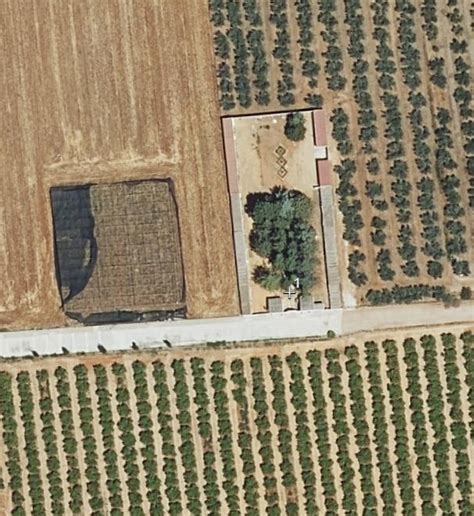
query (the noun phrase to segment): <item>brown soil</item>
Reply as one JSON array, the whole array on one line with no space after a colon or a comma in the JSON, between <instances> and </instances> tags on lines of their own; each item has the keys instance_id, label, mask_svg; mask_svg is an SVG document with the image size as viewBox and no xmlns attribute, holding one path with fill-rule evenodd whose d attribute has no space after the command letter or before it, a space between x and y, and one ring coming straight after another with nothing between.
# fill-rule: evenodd
<instances>
[{"instance_id":1,"label":"brown soil","mask_svg":"<svg viewBox=\"0 0 474 516\"><path fill-rule=\"evenodd\" d=\"M0 205L0 281L3 286L0 297L0 326L16 328L66 324L60 309L60 300L55 278L49 187L61 184L79 184L131 179L171 177L175 183L187 294L188 313L191 317L236 314L238 305L228 198L206 1L164 3L150 0L138 3L88 2L39 5L32 0L19 3L9 1L0 6L1 61L0 88L5 109L0 121L0 133L3 139Z\"/></svg>"}]
</instances>

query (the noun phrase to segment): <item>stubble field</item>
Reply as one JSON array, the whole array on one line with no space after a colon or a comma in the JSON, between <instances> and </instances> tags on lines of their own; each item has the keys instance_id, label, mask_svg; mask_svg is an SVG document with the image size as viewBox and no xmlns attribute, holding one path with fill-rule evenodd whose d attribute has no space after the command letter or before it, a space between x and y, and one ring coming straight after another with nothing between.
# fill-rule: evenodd
<instances>
[{"instance_id":1,"label":"stubble field","mask_svg":"<svg viewBox=\"0 0 474 516\"><path fill-rule=\"evenodd\" d=\"M20 360L0 363L0 495L9 514L184 514L294 514L457 514L466 516L473 513L474 429L474 339L464 325L395 332L359 335L333 340L229 349L165 351Z\"/></svg>"},{"instance_id":2,"label":"stubble field","mask_svg":"<svg viewBox=\"0 0 474 516\"><path fill-rule=\"evenodd\" d=\"M461 0L372 0L365 2L358 0L294 0L234 1L210 0L218 80L223 115L305 108L323 103L330 117L333 136L329 151L338 181L336 195L339 206L338 227L342 236L340 250L346 303L389 303L431 297L448 300L450 289L459 295L461 288L473 285L474 255L474 142L472 92L473 35L469 2Z\"/></svg>"},{"instance_id":3,"label":"stubble field","mask_svg":"<svg viewBox=\"0 0 474 516\"><path fill-rule=\"evenodd\" d=\"M49 189L56 186L170 177L175 185L184 265L188 315L197 317L238 313L238 305L229 206L208 21L207 2L161 2L63 1L59 2L27 0L23 2L5 1L0 5L0 91L4 108L0 122L1 147L0 212L0 327L25 327L64 324L54 270L53 241Z\"/></svg>"}]
</instances>

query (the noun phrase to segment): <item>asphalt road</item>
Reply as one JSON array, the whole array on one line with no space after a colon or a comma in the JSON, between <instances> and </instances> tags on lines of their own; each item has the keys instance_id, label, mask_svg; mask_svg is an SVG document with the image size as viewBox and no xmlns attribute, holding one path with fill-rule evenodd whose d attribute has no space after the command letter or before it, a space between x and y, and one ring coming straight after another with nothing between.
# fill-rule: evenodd
<instances>
[{"instance_id":1,"label":"asphalt road","mask_svg":"<svg viewBox=\"0 0 474 516\"><path fill-rule=\"evenodd\" d=\"M192 345L208 342L299 338L326 335L328 330L332 330L338 335L349 334L362 331L378 330L416 326L423 326L465 322L474 327L474 302L468 302L457 308L446 308L442 305L434 304L398 305L353 309L342 309L239 316L224 318L96 326L0 333L0 357L16 357L30 355L35 352L41 355L61 354L64 347L70 352L97 352L99 344L109 351L129 350L134 342L141 348L165 347L165 340L173 346Z\"/></svg>"}]
</instances>

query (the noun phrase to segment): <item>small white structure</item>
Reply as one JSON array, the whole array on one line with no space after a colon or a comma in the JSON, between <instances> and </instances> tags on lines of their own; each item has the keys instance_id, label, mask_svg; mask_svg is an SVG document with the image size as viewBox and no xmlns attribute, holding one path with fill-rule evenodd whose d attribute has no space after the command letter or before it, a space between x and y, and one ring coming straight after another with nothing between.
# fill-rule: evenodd
<instances>
[{"instance_id":1,"label":"small white structure","mask_svg":"<svg viewBox=\"0 0 474 516\"><path fill-rule=\"evenodd\" d=\"M314 146L314 158L317 160L325 160L329 157L328 156L327 146Z\"/></svg>"}]
</instances>

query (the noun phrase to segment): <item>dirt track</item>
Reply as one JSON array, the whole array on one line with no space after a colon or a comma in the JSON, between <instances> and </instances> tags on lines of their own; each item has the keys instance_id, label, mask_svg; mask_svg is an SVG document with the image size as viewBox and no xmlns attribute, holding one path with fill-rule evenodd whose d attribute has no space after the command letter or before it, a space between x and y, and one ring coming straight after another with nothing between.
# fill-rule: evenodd
<instances>
[{"instance_id":1,"label":"dirt track","mask_svg":"<svg viewBox=\"0 0 474 516\"><path fill-rule=\"evenodd\" d=\"M189 316L235 315L238 306L228 198L208 22L207 1L162 2L150 0L135 3L104 1L24 1L20 3L8 0L0 5L0 88L4 108L0 122L0 164L4 172L0 180L0 327L28 327L64 324L55 278L49 188L58 185L159 177L171 177L175 183L179 215Z\"/></svg>"}]
</instances>

